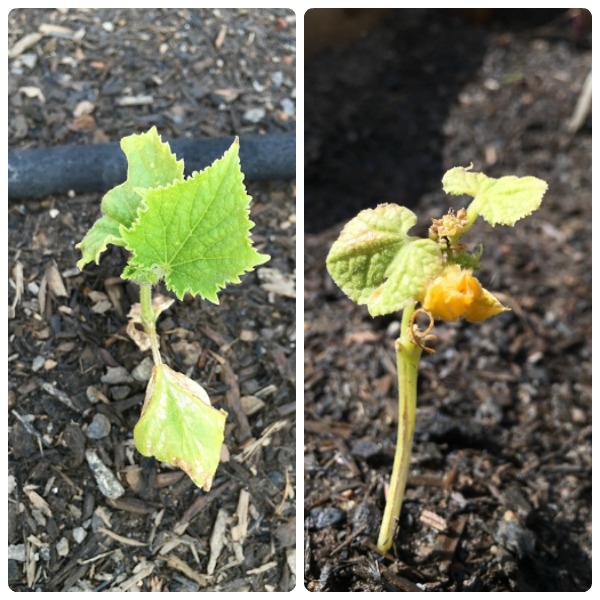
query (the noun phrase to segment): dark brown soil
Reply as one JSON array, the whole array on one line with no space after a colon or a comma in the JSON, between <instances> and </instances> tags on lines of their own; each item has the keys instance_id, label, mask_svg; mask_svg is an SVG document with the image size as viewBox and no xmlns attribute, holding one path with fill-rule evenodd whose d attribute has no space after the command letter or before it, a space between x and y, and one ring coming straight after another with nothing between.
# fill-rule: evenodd
<instances>
[{"instance_id":1,"label":"dark brown soil","mask_svg":"<svg viewBox=\"0 0 600 600\"><path fill-rule=\"evenodd\" d=\"M147 358L126 335L127 313L139 297L136 287L118 279L127 258L122 249L112 247L98 267L75 268L80 253L74 248L99 215L101 194L57 196L9 205L9 488L8 575L10 588L19 591L288 591L295 585L295 202L293 182L249 184L254 243L273 260L220 293L219 307L192 297L176 303L159 320L164 360L203 384L215 404L229 412L225 443L228 455L218 469L211 492L199 491L182 472L141 456L134 449L131 432L140 412L147 374L134 370ZM194 9L18 9L9 14L9 48L41 29L45 33L9 60L9 147L27 148L108 142L156 126L164 138L292 132L295 127L295 16L290 10ZM104 496L85 454L93 451L126 490L116 501Z\"/></svg>"},{"instance_id":2,"label":"dark brown soil","mask_svg":"<svg viewBox=\"0 0 600 600\"><path fill-rule=\"evenodd\" d=\"M542 11L496 11L486 24L472 24L452 12L398 10L388 14L371 34L346 46L321 52L306 64L305 413L305 587L314 591L585 591L591 587L591 290L592 283L591 114L572 132L567 128L591 65L590 31L580 25L579 15ZM415 441L400 528L391 553L381 557L374 548L395 448L397 415L394 340L398 334L398 315L374 319L344 296L325 272L325 256L344 223L362 209L387 201L411 205L420 218L420 234L425 232L431 218L446 213L448 202L439 182L447 168L470 164L492 176L531 174L546 180L550 187L541 209L513 229L477 224L470 239L484 245L482 282L513 309L481 324L437 323L437 352L421 361ZM462 199L452 199L451 205L459 209Z\"/></svg>"}]
</instances>

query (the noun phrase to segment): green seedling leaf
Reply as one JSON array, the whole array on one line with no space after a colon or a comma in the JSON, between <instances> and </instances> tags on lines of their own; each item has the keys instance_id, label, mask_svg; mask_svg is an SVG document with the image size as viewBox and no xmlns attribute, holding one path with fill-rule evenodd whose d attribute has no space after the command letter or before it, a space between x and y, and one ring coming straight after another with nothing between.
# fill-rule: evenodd
<instances>
[{"instance_id":1,"label":"green seedling leaf","mask_svg":"<svg viewBox=\"0 0 600 600\"><path fill-rule=\"evenodd\" d=\"M447 194L456 195L467 195L474 197L479 193L483 191L494 181L483 173L471 172L472 165L466 168L462 167L455 167L446 172L442 180L443 189Z\"/></svg>"},{"instance_id":2,"label":"green seedling leaf","mask_svg":"<svg viewBox=\"0 0 600 600\"><path fill-rule=\"evenodd\" d=\"M121 140L121 147L128 160L128 174L125 182L111 190L104 196L101 207L102 216L92 227L77 247L81 249L82 257L76 265L81 269L89 262L99 262L100 256L109 244L124 246L126 242L121 238L120 227L129 228L135 220L141 200L139 189L168 185L176 180L182 180L184 168L183 161L178 161L171 151L168 143L163 143L155 127L152 127L147 133L128 136Z\"/></svg>"},{"instance_id":3,"label":"green seedling leaf","mask_svg":"<svg viewBox=\"0 0 600 600\"><path fill-rule=\"evenodd\" d=\"M484 192L477 195L470 206L469 211L473 210L493 226L497 224L514 226L515 222L529 215L540 207L544 195L548 186L544 181L534 177L525 177L507 176L499 179Z\"/></svg>"},{"instance_id":4,"label":"green seedling leaf","mask_svg":"<svg viewBox=\"0 0 600 600\"><path fill-rule=\"evenodd\" d=\"M224 438L224 430L227 413L212 406L205 390L198 384L184 375L174 371L164 364L158 364L153 369L147 390L141 416L134 430L134 441L137 449L143 456L154 456L157 460L176 466L186 472L197 486L209 491L219 462L221 448Z\"/></svg>"},{"instance_id":5,"label":"green seedling leaf","mask_svg":"<svg viewBox=\"0 0 600 600\"><path fill-rule=\"evenodd\" d=\"M456 195L466 194L475 198L468 208L469 219L473 220L478 216L482 217L493 226L497 224L513 226L518 220L527 216L540 207L544 195L548 187L546 182L538 178L529 176L525 177L507 176L498 179L490 178L481 173L470 173L466 168L458 167L447 172L442 181L445 192Z\"/></svg>"},{"instance_id":6,"label":"green seedling leaf","mask_svg":"<svg viewBox=\"0 0 600 600\"><path fill-rule=\"evenodd\" d=\"M374 316L386 314L400 310L410 303L420 299L429 280L439 274L442 268L442 255L438 244L431 240L408 236L408 230L416 224L417 218L409 209L392 204L383 204L375 208L363 211L347 224L332 247L327 259L327 268L334 281L351 299L360 304L367 304L369 312Z\"/></svg>"},{"instance_id":7,"label":"green seedling leaf","mask_svg":"<svg viewBox=\"0 0 600 600\"><path fill-rule=\"evenodd\" d=\"M240 275L267 261L271 257L255 252L248 233L254 224L248 218L250 197L246 194L238 154L239 146L237 139L223 157L201 172L196 172L189 178L160 189L136 189L143 199L138 210L138 218L128 227L122 224L118 230L132 256L122 276L143 283L153 283L164 277L168 289L182 299L186 292L203 297L218 305L217 292L228 283L238 283Z\"/></svg>"}]
</instances>

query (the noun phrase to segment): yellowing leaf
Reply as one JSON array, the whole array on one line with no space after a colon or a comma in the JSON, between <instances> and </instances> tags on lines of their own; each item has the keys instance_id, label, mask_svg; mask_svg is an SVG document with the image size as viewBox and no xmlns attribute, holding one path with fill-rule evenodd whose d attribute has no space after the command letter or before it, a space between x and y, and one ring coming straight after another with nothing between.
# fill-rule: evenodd
<instances>
[{"instance_id":1,"label":"yellowing leaf","mask_svg":"<svg viewBox=\"0 0 600 600\"><path fill-rule=\"evenodd\" d=\"M391 204L385 204L363 211L347 224L332 247L327 258L327 267L330 274L339 287L352 299L359 304L367 304L370 313L375 316L391 313L422 297L427 282L442 270L442 256L438 245L431 240L408 236L407 232L417 221L416 216L407 208Z\"/></svg>"},{"instance_id":2,"label":"yellowing leaf","mask_svg":"<svg viewBox=\"0 0 600 600\"><path fill-rule=\"evenodd\" d=\"M482 217L493 226L497 224L513 226L516 221L529 215L540 207L544 195L548 187L545 181L532 177L523 177L507 176L499 179L484 192L477 195L470 206L468 211L474 211Z\"/></svg>"},{"instance_id":3,"label":"yellowing leaf","mask_svg":"<svg viewBox=\"0 0 600 600\"><path fill-rule=\"evenodd\" d=\"M489 184L490 180L485 174L471 171L472 165L466 168L462 167L455 167L446 172L442 180L443 189L447 194L456 195L461 195L465 194L474 197L482 191L484 191Z\"/></svg>"},{"instance_id":4,"label":"yellowing leaf","mask_svg":"<svg viewBox=\"0 0 600 600\"><path fill-rule=\"evenodd\" d=\"M546 182L538 178L529 176L523 177L507 176L496 179L488 177L484 174L470 172L468 168L456 167L446 173L442 181L445 193L459 195L466 194L475 198L468 209L469 220L473 221L477 216L481 216L493 226L497 224L513 226L517 220L529 215L540 207L544 195L548 187Z\"/></svg>"},{"instance_id":5,"label":"yellowing leaf","mask_svg":"<svg viewBox=\"0 0 600 600\"><path fill-rule=\"evenodd\" d=\"M158 460L178 467L187 473L198 487L203 487L206 491L210 489L219 461L227 413L212 406L205 390L198 384L184 375L174 371L164 364L154 366L148 386L141 416L134 430L134 441L137 449L143 456L153 456Z\"/></svg>"}]
</instances>

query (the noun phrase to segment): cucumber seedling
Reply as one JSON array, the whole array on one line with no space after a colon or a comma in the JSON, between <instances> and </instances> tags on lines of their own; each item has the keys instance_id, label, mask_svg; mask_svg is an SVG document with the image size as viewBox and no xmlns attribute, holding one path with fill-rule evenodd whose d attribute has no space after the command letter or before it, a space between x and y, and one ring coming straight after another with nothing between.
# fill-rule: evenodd
<instances>
[{"instance_id":1,"label":"cucumber seedling","mask_svg":"<svg viewBox=\"0 0 600 600\"><path fill-rule=\"evenodd\" d=\"M77 246L83 255L76 265L81 269L90 262L99 263L100 256L109 244L125 247L131 255L121 277L134 282L140 286L141 322L150 342L154 365L148 385L140 419L134 429L135 446L141 454L177 466L186 472L197 486L209 491L219 461L227 413L213 407L205 390L194 380L173 370L162 361L156 323L160 310L152 301L151 287L161 282L181 300L187 292L218 304L217 292L228 283L239 283L242 274L267 261L270 257L255 250L250 239L250 231L254 224L249 219L250 196L246 193L239 158L237 138L221 158L205 169L184 178L184 162L177 159L154 127L144 134L127 136L120 141L128 162L127 180L104 195L101 206L102 215Z\"/></svg>"},{"instance_id":2,"label":"cucumber seedling","mask_svg":"<svg viewBox=\"0 0 600 600\"><path fill-rule=\"evenodd\" d=\"M359 304L366 304L371 315L376 316L402 311L400 335L395 343L399 397L399 410L397 444L389 490L377 545L380 552L387 552L392 545L401 508L407 478L416 412L418 366L423 351L434 352L427 342L433 338L431 332L435 320L453 321L463 318L471 322L483 321L508 309L491 293L483 287L472 272L478 269L482 248L471 251L460 241L480 216L492 226L497 224L511 226L538 208L547 189L547 183L535 177L508 176L497 179L473 172L468 168L456 167L447 172L442 181L444 191L449 194L470 196L472 200L465 210L451 211L440 219L434 219L427 238L411 236L408 232L417 222L417 216L406 207L390 204L383 204L361 212L346 225L327 256L327 268L332 278L345 294ZM424 313L430 321L425 331L419 328L415 320Z\"/></svg>"}]
</instances>

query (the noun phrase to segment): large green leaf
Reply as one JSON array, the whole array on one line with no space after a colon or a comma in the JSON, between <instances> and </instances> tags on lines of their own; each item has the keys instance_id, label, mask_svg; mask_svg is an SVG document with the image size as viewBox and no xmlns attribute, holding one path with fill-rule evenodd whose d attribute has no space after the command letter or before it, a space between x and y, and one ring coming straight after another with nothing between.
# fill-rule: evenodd
<instances>
[{"instance_id":1,"label":"large green leaf","mask_svg":"<svg viewBox=\"0 0 600 600\"><path fill-rule=\"evenodd\" d=\"M121 246L125 245L120 232L120 226L130 227L136 218L141 198L138 188L150 188L167 185L176 180L183 180L184 161L178 161L171 151L168 143L163 143L154 126L148 132L138 135L127 136L121 140L121 147L128 160L128 169L127 180L122 184L112 189L104 196L101 207L102 216L92 227L77 247L81 249L82 257L77 264L80 269L91 261L98 263L101 254L109 243Z\"/></svg>"},{"instance_id":2,"label":"large green leaf","mask_svg":"<svg viewBox=\"0 0 600 600\"><path fill-rule=\"evenodd\" d=\"M198 384L184 375L174 371L164 364L154 366L147 390L144 405L140 419L134 429L134 441L137 449L143 456L153 456L158 460L178 467L187 473L197 486L209 491L219 462L227 413L212 406L205 390Z\"/></svg>"},{"instance_id":3,"label":"large green leaf","mask_svg":"<svg viewBox=\"0 0 600 600\"><path fill-rule=\"evenodd\" d=\"M408 236L409 229L416 224L417 218L409 209L393 204L382 204L375 208L362 211L346 225L327 256L327 267L330 274L339 287L352 299L359 304L367 304L370 313L374 316L386 314L400 310L410 303L421 299L430 279L438 275L442 268L442 256L438 244L431 240Z\"/></svg>"},{"instance_id":4,"label":"large green leaf","mask_svg":"<svg viewBox=\"0 0 600 600\"><path fill-rule=\"evenodd\" d=\"M237 139L221 158L201 172L196 172L184 181L177 181L165 188L138 190L143 199L138 210L138 217L129 228L121 225L120 233L132 256L122 276L139 282L154 283L164 276L167 287L181 299L187 291L218 304L217 292L228 283L238 283L241 274L266 261L271 257L255 252L250 239L250 230L254 224L248 218L249 197L244 187L238 153L239 146Z\"/></svg>"},{"instance_id":5,"label":"large green leaf","mask_svg":"<svg viewBox=\"0 0 600 600\"><path fill-rule=\"evenodd\" d=\"M476 216L480 216L493 226L497 224L513 226L516 221L527 216L540 207L544 195L548 187L546 181L530 176L523 177L507 176L496 179L488 177L482 173L473 173L463 167L456 167L447 172L443 179L444 190L448 193L455 195L467 194L474 198L468 209L469 220L474 221Z\"/></svg>"}]
</instances>

